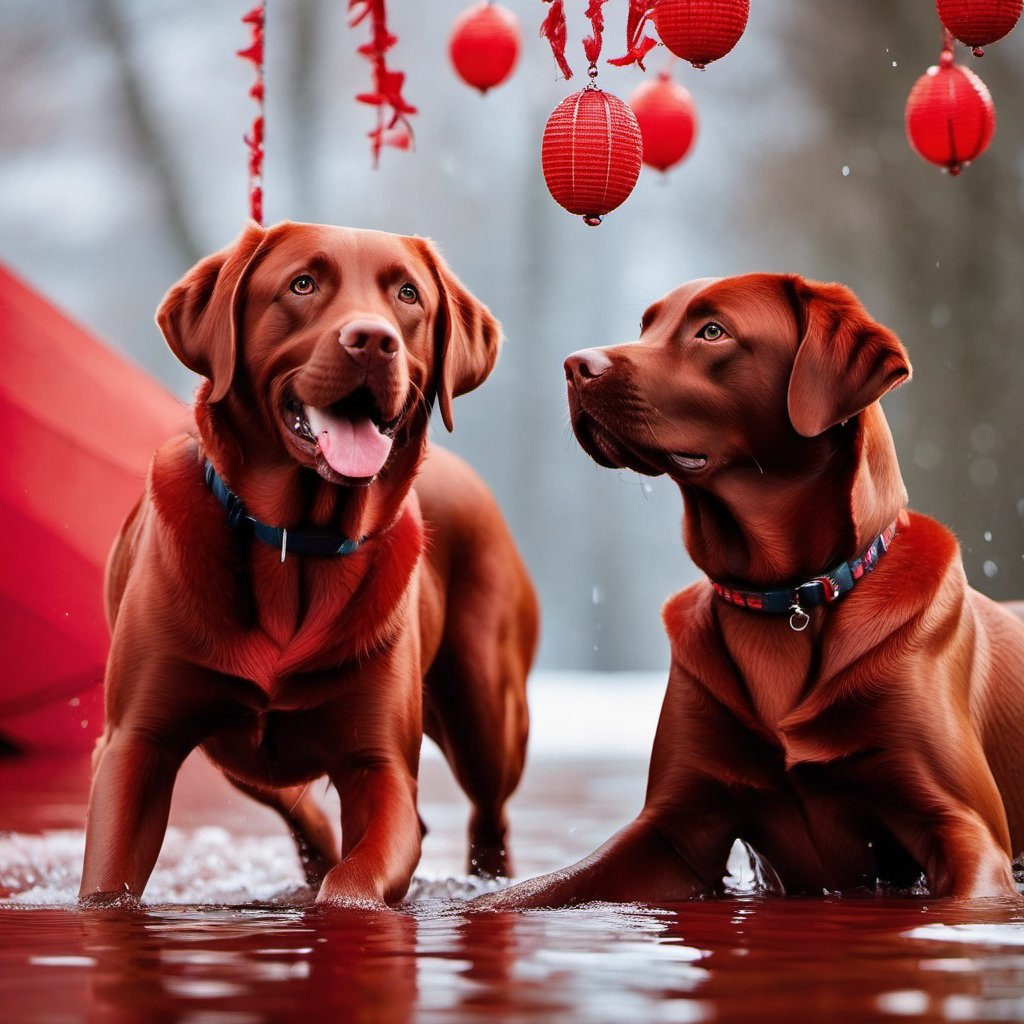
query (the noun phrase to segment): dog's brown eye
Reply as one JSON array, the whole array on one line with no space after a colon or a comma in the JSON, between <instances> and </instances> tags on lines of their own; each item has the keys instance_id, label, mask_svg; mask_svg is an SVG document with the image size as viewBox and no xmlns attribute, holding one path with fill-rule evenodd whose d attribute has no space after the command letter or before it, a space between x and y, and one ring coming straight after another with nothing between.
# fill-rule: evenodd
<instances>
[{"instance_id":1,"label":"dog's brown eye","mask_svg":"<svg viewBox=\"0 0 1024 1024\"><path fill-rule=\"evenodd\" d=\"M412 304L418 302L419 296L415 287L407 283L402 286L397 293L400 300L408 304Z\"/></svg>"},{"instance_id":2,"label":"dog's brown eye","mask_svg":"<svg viewBox=\"0 0 1024 1024\"><path fill-rule=\"evenodd\" d=\"M308 275L298 275L290 284L290 291L297 295L303 296L312 294L316 289L315 281Z\"/></svg>"},{"instance_id":3,"label":"dog's brown eye","mask_svg":"<svg viewBox=\"0 0 1024 1024\"><path fill-rule=\"evenodd\" d=\"M714 322L709 322L698 332L697 337L710 341L716 341L721 339L725 334L724 329L718 324Z\"/></svg>"}]
</instances>

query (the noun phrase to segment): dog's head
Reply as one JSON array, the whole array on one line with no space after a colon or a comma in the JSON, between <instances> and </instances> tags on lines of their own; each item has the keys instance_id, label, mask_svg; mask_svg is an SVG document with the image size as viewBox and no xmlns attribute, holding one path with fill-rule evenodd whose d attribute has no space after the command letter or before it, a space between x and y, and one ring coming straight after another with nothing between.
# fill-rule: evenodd
<instances>
[{"instance_id":1,"label":"dog's head","mask_svg":"<svg viewBox=\"0 0 1024 1024\"><path fill-rule=\"evenodd\" d=\"M852 292L842 285L815 283L793 275L753 274L730 278L697 280L681 286L651 306L644 315L637 343L575 352L565 362L572 425L582 446L602 466L630 468L649 475L667 473L681 483L718 494L743 474L751 500L756 500L756 487L780 487L780 481L822 471L840 448L851 451L851 462L870 457L864 434L886 430L877 399L909 377L912 367L896 335L872 319ZM897 469L893 467L884 501L905 500ZM854 472L843 486L858 487Z\"/></svg>"},{"instance_id":2,"label":"dog's head","mask_svg":"<svg viewBox=\"0 0 1024 1024\"><path fill-rule=\"evenodd\" d=\"M497 356L501 330L489 311L462 286L427 240L381 232L285 222L266 229L251 223L234 244L198 263L164 298L156 319L176 357L209 381L199 393L199 405L221 406L231 429L251 433L274 459L291 459L334 484L366 485L381 473L396 449L422 439L435 394L446 426L452 430L452 399L477 387L489 375Z\"/></svg>"}]
</instances>

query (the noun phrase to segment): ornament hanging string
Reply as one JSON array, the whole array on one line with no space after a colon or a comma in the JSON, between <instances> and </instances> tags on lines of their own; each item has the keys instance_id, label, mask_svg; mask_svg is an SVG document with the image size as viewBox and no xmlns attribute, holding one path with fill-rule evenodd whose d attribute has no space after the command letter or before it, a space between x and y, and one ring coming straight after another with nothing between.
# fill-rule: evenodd
<instances>
[{"instance_id":1,"label":"ornament hanging string","mask_svg":"<svg viewBox=\"0 0 1024 1024\"><path fill-rule=\"evenodd\" d=\"M357 101L377 107L377 126L369 132L374 167L378 166L381 148L386 145L407 149L413 133L407 117L417 114L417 108L408 103L403 94L405 73L387 67L387 53L399 40L388 30L385 0L349 0L350 27L356 27L369 18L371 30L371 40L358 48L358 53L371 62L373 77L373 91L357 95Z\"/></svg>"},{"instance_id":2,"label":"ornament hanging string","mask_svg":"<svg viewBox=\"0 0 1024 1024\"><path fill-rule=\"evenodd\" d=\"M590 20L592 28L591 34L583 40L584 53L589 64L591 79L596 78L597 66L599 60L603 42L604 18L602 7L608 0L589 0L585 16Z\"/></svg>"},{"instance_id":3,"label":"ornament hanging string","mask_svg":"<svg viewBox=\"0 0 1024 1024\"><path fill-rule=\"evenodd\" d=\"M940 65L944 66L951 65L955 62L955 49L956 41L952 31L943 25L943 39L942 50L940 56Z\"/></svg>"},{"instance_id":4,"label":"ornament hanging string","mask_svg":"<svg viewBox=\"0 0 1024 1024\"><path fill-rule=\"evenodd\" d=\"M635 64L645 71L644 59L653 47L658 45L657 40L646 34L645 29L659 0L630 0L626 31L627 52L621 57L607 60L608 64L619 67ZM551 6L541 26L540 35L547 39L560 72L566 80L572 79L573 73L565 55L567 40L567 29L563 0L541 0ZM586 15L591 24L591 34L583 40L584 52L589 65L591 78L595 77L603 42L604 20L603 7L607 0L589 0Z\"/></svg>"},{"instance_id":5,"label":"ornament hanging string","mask_svg":"<svg viewBox=\"0 0 1024 1024\"><path fill-rule=\"evenodd\" d=\"M251 42L248 48L238 51L237 55L254 64L256 80L248 95L258 104L258 110L249 132L244 138L249 154L248 164L250 217L259 224L263 223L263 184L265 89L264 78L264 40L266 9L266 2L262 2L241 18L242 22L251 26Z\"/></svg>"}]
</instances>

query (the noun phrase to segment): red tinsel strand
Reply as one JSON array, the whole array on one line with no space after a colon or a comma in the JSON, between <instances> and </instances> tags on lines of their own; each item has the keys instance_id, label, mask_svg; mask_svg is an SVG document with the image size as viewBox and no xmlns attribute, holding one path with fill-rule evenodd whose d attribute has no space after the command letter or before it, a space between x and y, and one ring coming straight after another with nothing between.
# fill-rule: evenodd
<instances>
[{"instance_id":1,"label":"red tinsel strand","mask_svg":"<svg viewBox=\"0 0 1024 1024\"><path fill-rule=\"evenodd\" d=\"M601 52L603 40L604 18L602 8L606 0L589 0L586 16L591 21L592 33L582 41L586 58L591 67L596 67Z\"/></svg>"},{"instance_id":2,"label":"red tinsel strand","mask_svg":"<svg viewBox=\"0 0 1024 1024\"><path fill-rule=\"evenodd\" d=\"M563 0L541 0L550 4L550 8L541 26L540 32L541 36L547 38L551 47L554 58L563 76L567 80L572 78L573 73L566 60L565 53L567 38L567 30L564 9Z\"/></svg>"},{"instance_id":3,"label":"red tinsel strand","mask_svg":"<svg viewBox=\"0 0 1024 1024\"><path fill-rule=\"evenodd\" d=\"M262 185L264 150L264 102L265 92L263 71L264 57L265 2L261 2L242 18L242 22L251 26L252 34L250 46L237 52L238 56L253 63L257 79L248 95L257 102L259 109L249 133L243 137L249 152L248 164L250 215L258 224L263 222L263 198Z\"/></svg>"},{"instance_id":4,"label":"red tinsel strand","mask_svg":"<svg viewBox=\"0 0 1024 1024\"><path fill-rule=\"evenodd\" d=\"M378 165L381 148L386 144L406 149L413 133L407 117L417 113L417 109L406 101L402 92L405 79L405 73L389 69L386 62L386 54L399 40L388 31L385 0L349 0L350 25L355 28L369 16L371 20L371 41L358 48L358 53L370 60L373 70L373 91L357 95L357 101L377 107L377 125L369 134L374 167ZM406 131L397 134L393 131L400 123ZM395 142L399 138L404 139L403 143Z\"/></svg>"},{"instance_id":5,"label":"red tinsel strand","mask_svg":"<svg viewBox=\"0 0 1024 1024\"><path fill-rule=\"evenodd\" d=\"M627 28L626 32L627 52L621 57L607 60L610 65L621 67L635 64L642 70L646 71L644 60L649 51L658 45L657 39L645 34L647 25L659 0L630 0L627 18Z\"/></svg>"}]
</instances>

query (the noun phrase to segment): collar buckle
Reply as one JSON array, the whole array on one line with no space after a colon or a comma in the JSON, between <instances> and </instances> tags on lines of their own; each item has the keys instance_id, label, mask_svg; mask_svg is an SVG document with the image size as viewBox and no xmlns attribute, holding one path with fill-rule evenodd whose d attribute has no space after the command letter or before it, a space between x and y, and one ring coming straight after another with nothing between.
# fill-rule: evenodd
<instances>
[{"instance_id":1,"label":"collar buckle","mask_svg":"<svg viewBox=\"0 0 1024 1024\"><path fill-rule=\"evenodd\" d=\"M797 598L790 607L790 613L789 624L792 630L797 632L801 632L805 630L809 624L810 620L810 616L800 605Z\"/></svg>"}]
</instances>

